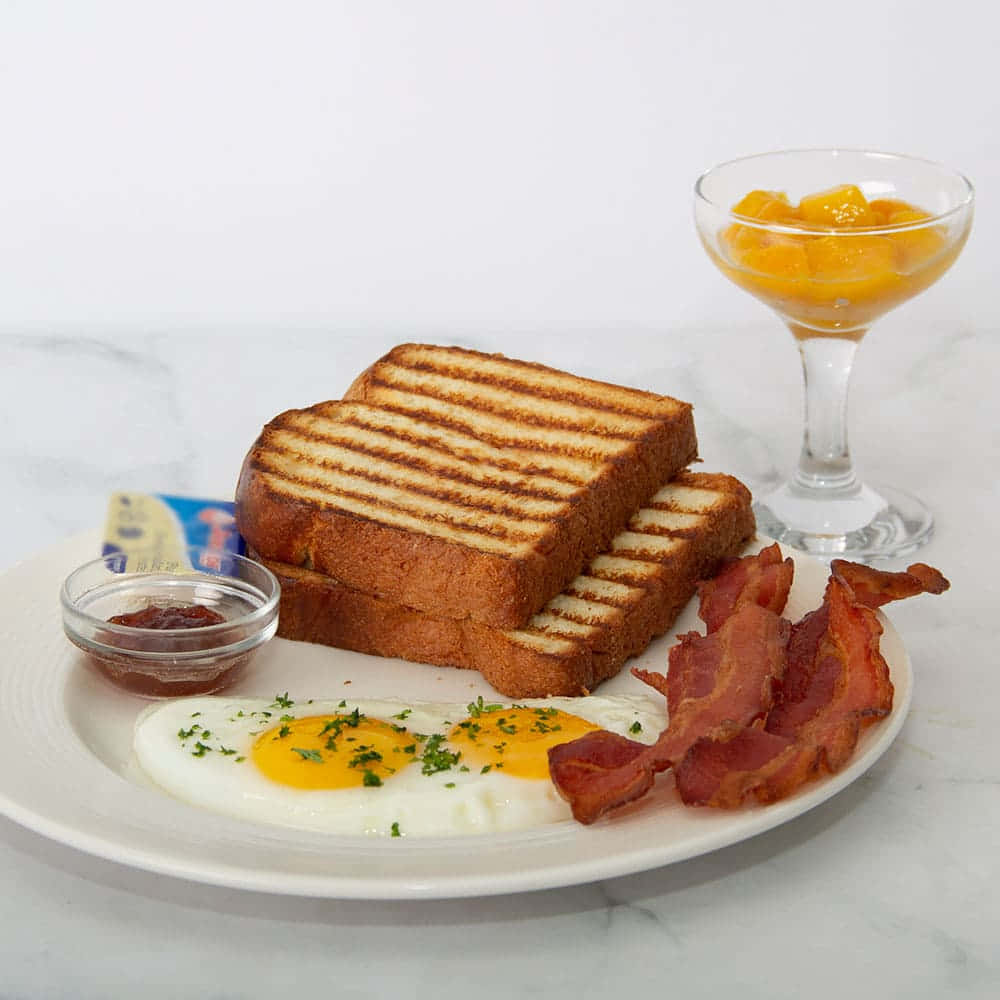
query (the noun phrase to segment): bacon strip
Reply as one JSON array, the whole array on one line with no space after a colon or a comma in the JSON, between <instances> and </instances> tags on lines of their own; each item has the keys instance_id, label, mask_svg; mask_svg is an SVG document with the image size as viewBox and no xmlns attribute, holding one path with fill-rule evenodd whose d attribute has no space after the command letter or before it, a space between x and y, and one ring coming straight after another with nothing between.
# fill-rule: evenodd
<instances>
[{"instance_id":1,"label":"bacon strip","mask_svg":"<svg viewBox=\"0 0 1000 1000\"><path fill-rule=\"evenodd\" d=\"M921 563L912 564L905 572L881 571L865 565L841 560L832 560L831 571L842 578L851 588L857 601L870 608L877 608L889 602L923 593L940 594L949 589L950 583L937 569Z\"/></svg>"},{"instance_id":2,"label":"bacon strip","mask_svg":"<svg viewBox=\"0 0 1000 1000\"><path fill-rule=\"evenodd\" d=\"M559 794L569 802L574 817L579 823L590 824L609 811L646 794L653 785L656 773L671 766L669 760L658 758L654 748L605 730L595 730L575 740L550 748L548 754L550 776Z\"/></svg>"},{"instance_id":3,"label":"bacon strip","mask_svg":"<svg viewBox=\"0 0 1000 1000\"><path fill-rule=\"evenodd\" d=\"M793 579L794 564L791 558L782 559L779 545L775 543L754 555L730 561L715 578L699 585L699 617L706 623L707 633L715 632L742 604L755 603L778 614L783 612Z\"/></svg>"},{"instance_id":4,"label":"bacon strip","mask_svg":"<svg viewBox=\"0 0 1000 1000\"><path fill-rule=\"evenodd\" d=\"M822 772L833 773L841 769L853 755L861 729L888 714L892 707L893 691L887 664L878 649L882 628L874 611L856 601L849 585L840 576L831 575L822 606L794 626L788 648L788 664L774 704L762 729L712 734L697 743L676 770L678 790L684 803L736 807L752 794L763 803L786 797L803 783Z\"/></svg>"},{"instance_id":5,"label":"bacon strip","mask_svg":"<svg viewBox=\"0 0 1000 1000\"><path fill-rule=\"evenodd\" d=\"M893 692L888 667L878 648L883 629L874 610L856 601L851 588L840 576L832 575L828 584L823 605L794 626L788 649L789 659L776 704L769 713L766 727L771 733L797 738L802 728L821 718L856 713L867 718L882 718L892 709Z\"/></svg>"},{"instance_id":6,"label":"bacon strip","mask_svg":"<svg viewBox=\"0 0 1000 1000\"><path fill-rule=\"evenodd\" d=\"M556 789L570 803L575 819L589 824L607 811L644 794L653 785L654 775L681 759L695 740L723 724L743 726L762 718L772 704L774 684L783 671L790 626L783 618L755 604L745 604L712 635L686 634L670 652L670 676L676 671L691 678L677 704L670 711L668 727L652 745L639 744L610 733L596 732L549 750L549 772ZM664 691L668 678L641 670L636 675Z\"/></svg>"},{"instance_id":7,"label":"bacon strip","mask_svg":"<svg viewBox=\"0 0 1000 1000\"><path fill-rule=\"evenodd\" d=\"M749 795L765 785L772 773L780 772L795 744L786 738L769 733L758 727L727 726L710 737L704 737L696 742L675 769L677 788L683 802L688 805L724 806L742 803Z\"/></svg>"},{"instance_id":8,"label":"bacon strip","mask_svg":"<svg viewBox=\"0 0 1000 1000\"><path fill-rule=\"evenodd\" d=\"M756 604L743 604L716 632L703 636L693 632L684 635L670 651L668 680L674 674L684 678L682 696L672 707L668 701L668 728L657 741L659 753L671 761L679 761L694 741L726 722L747 725L764 716L774 702L774 687L784 670L790 631L789 623L774 613Z\"/></svg>"}]
</instances>

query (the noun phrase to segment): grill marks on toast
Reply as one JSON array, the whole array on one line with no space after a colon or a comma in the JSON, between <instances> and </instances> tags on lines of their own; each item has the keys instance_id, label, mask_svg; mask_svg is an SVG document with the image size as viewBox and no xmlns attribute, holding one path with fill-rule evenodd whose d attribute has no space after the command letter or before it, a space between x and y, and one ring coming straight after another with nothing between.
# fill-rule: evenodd
<instances>
[{"instance_id":1,"label":"grill marks on toast","mask_svg":"<svg viewBox=\"0 0 1000 1000\"><path fill-rule=\"evenodd\" d=\"M691 408L677 400L638 390L601 383L533 364L462 349L403 344L371 367L351 389L348 396L456 429L501 447L526 447L532 450L556 449L562 454L604 463L625 451L660 422L684 419Z\"/></svg>"},{"instance_id":2,"label":"grill marks on toast","mask_svg":"<svg viewBox=\"0 0 1000 1000\"><path fill-rule=\"evenodd\" d=\"M475 527L467 529L460 526L448 525L432 525L430 531L425 517L402 508L391 508L387 503L380 508L379 520L405 531L413 531L431 534L465 545L501 555L526 554L534 548L530 542L517 542ZM296 498L314 502L321 506L329 503L329 492L326 488L292 480L293 491L289 490L289 478L287 474L274 474L262 471L261 480L270 489L277 493L292 492ZM371 517L372 500L367 496L360 498L344 493L338 495L337 504L339 508L359 517Z\"/></svg>"},{"instance_id":3,"label":"grill marks on toast","mask_svg":"<svg viewBox=\"0 0 1000 1000\"><path fill-rule=\"evenodd\" d=\"M705 519L700 528L671 528L668 521L648 517L649 532L631 532L615 553L596 556L581 573L522 628L508 629L465 619L429 614L351 587L337 578L278 562L267 562L283 581L279 635L420 662L479 670L498 691L513 698L584 694L619 671L629 657L640 654L653 637L667 632L700 580L713 572L722 558L736 555L754 531L749 492L737 480L721 475L681 473L669 490L657 493L655 504L644 509L664 514L682 514Z\"/></svg>"},{"instance_id":4,"label":"grill marks on toast","mask_svg":"<svg viewBox=\"0 0 1000 1000\"><path fill-rule=\"evenodd\" d=\"M420 435L414 422L406 425L406 434L394 419L377 426L378 411L367 405L328 403L312 410L290 411L273 420L265 429L253 458L265 484L272 490L338 508L407 530L430 534L489 552L525 554L566 511L566 504L581 488L575 483L545 475L529 475L490 463L485 455L477 462L450 454L436 434ZM360 415L368 418L368 423L354 419Z\"/></svg>"},{"instance_id":5,"label":"grill marks on toast","mask_svg":"<svg viewBox=\"0 0 1000 1000\"><path fill-rule=\"evenodd\" d=\"M554 655L566 655L566 642L584 643L592 648L600 647L611 630L619 629L625 614L638 605L662 571L664 563L675 557L681 557L706 527L712 513L737 504L740 500L732 490L699 488L677 483L667 485L651 499L650 506L640 509L632 520L632 526L642 524L642 531L628 530L614 537L611 547L613 555L603 554L594 558L584 573L577 577L562 594L553 599L522 629L504 632L511 642Z\"/></svg>"},{"instance_id":6,"label":"grill marks on toast","mask_svg":"<svg viewBox=\"0 0 1000 1000\"><path fill-rule=\"evenodd\" d=\"M605 409L597 399L585 405L559 398L549 386L499 384L425 370L416 370L385 362L377 372L378 385L464 406L472 402L478 412L487 412L522 423L550 425L575 431L592 431L599 435L632 438L649 430L654 423L650 418L633 415L627 411Z\"/></svg>"},{"instance_id":7,"label":"grill marks on toast","mask_svg":"<svg viewBox=\"0 0 1000 1000\"><path fill-rule=\"evenodd\" d=\"M524 495L563 501L573 496L579 488L576 478L567 470L563 478L539 473L525 460L519 463L505 450L487 447L476 440L364 404L352 403L324 403L307 412L290 414L285 426L322 441L352 447L362 452L393 460L416 464L441 475L451 476L480 485L495 485Z\"/></svg>"},{"instance_id":8,"label":"grill marks on toast","mask_svg":"<svg viewBox=\"0 0 1000 1000\"><path fill-rule=\"evenodd\" d=\"M472 405L398 389L378 379L373 379L365 396L365 401L433 423L438 423L467 434L475 434L491 444L501 447L509 446L541 453L538 458L544 462L544 452L554 450L565 456L590 461L591 475L600 464L625 454L634 444L633 440L618 436L604 436L581 429L547 424L538 419L531 421L506 416Z\"/></svg>"},{"instance_id":9,"label":"grill marks on toast","mask_svg":"<svg viewBox=\"0 0 1000 1000\"><path fill-rule=\"evenodd\" d=\"M471 351L425 345L408 344L396 348L391 355L397 364L423 371L430 371L472 381L486 381L492 385L503 385L512 390L540 394L544 397L556 392L564 399L587 406L657 419L681 412L685 407L675 400L632 388L609 385L558 371L536 364Z\"/></svg>"},{"instance_id":10,"label":"grill marks on toast","mask_svg":"<svg viewBox=\"0 0 1000 1000\"><path fill-rule=\"evenodd\" d=\"M666 418L686 414L686 404L648 393L596 383L526 363L450 349L403 346L381 362L369 369L363 401L334 401L280 415L266 427L253 458L269 488L407 530L413 530L483 550L521 555L546 536L556 521L568 515L572 501L612 463L633 450L636 441Z\"/></svg>"},{"instance_id":11,"label":"grill marks on toast","mask_svg":"<svg viewBox=\"0 0 1000 1000\"><path fill-rule=\"evenodd\" d=\"M465 469L466 475L460 478L450 470L446 473L424 455L387 452L378 448L378 442L362 440L340 444L295 431L276 428L268 434L269 452L264 458L265 463L277 464L280 455L286 466L301 457L300 479L329 484L334 489L342 488L344 474L389 487L404 482L408 493L454 504L470 503L490 513L543 522L563 513L562 503L519 486L478 475L475 469Z\"/></svg>"}]
</instances>

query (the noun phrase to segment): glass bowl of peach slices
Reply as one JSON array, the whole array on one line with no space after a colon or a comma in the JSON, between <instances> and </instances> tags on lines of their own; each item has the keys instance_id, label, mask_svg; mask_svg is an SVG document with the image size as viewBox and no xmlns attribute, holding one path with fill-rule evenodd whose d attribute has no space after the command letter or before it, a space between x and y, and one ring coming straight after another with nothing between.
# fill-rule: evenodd
<instances>
[{"instance_id":1,"label":"glass bowl of peach slices","mask_svg":"<svg viewBox=\"0 0 1000 1000\"><path fill-rule=\"evenodd\" d=\"M847 440L847 390L858 344L878 317L928 288L952 266L969 236L973 214L973 187L963 174L929 160L887 153L838 149L810 149L761 154L723 163L700 176L695 188L695 217L699 236L712 261L731 281L770 307L793 333L802 359L805 391L805 425L798 467L788 481L756 501L759 530L791 546L821 555L870 560L903 555L930 539L934 517L918 499L893 487L865 485L855 472Z\"/></svg>"}]
</instances>

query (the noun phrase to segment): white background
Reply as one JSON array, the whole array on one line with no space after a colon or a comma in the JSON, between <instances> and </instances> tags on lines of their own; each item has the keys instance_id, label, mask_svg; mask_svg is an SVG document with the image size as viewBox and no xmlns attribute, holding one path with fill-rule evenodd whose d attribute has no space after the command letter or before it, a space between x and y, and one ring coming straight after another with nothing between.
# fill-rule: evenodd
<instances>
[{"instance_id":1,"label":"white background","mask_svg":"<svg viewBox=\"0 0 1000 1000\"><path fill-rule=\"evenodd\" d=\"M995 4L842 1L820 7L794 2L474 2L64 2L0 2L0 332L46 334L322 330L455 337L516 330L605 334L624 329L664 331L745 318L753 306L722 282L696 246L689 195L696 175L716 161L771 148L820 145L866 146L926 156L955 165L980 185L977 229L960 268L924 300L934 310L946 294L948 315L991 273L988 239L1000 223L991 185L1000 153Z\"/></svg>"}]
</instances>

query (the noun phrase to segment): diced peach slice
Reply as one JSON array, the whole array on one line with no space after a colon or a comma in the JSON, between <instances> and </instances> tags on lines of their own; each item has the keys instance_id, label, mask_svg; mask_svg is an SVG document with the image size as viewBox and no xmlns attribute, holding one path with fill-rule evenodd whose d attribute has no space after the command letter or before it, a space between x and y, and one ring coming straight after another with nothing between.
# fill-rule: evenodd
<instances>
[{"instance_id":1,"label":"diced peach slice","mask_svg":"<svg viewBox=\"0 0 1000 1000\"><path fill-rule=\"evenodd\" d=\"M836 236L818 237L807 244L806 253L811 273L817 279L826 281L866 279L895 272L895 256L893 240L879 236Z\"/></svg>"},{"instance_id":2,"label":"diced peach slice","mask_svg":"<svg viewBox=\"0 0 1000 1000\"><path fill-rule=\"evenodd\" d=\"M761 190L754 190L742 198L732 210L732 214L760 221L781 221L789 218L794 214L794 209L789 203L786 195L782 192L777 192Z\"/></svg>"},{"instance_id":3,"label":"diced peach slice","mask_svg":"<svg viewBox=\"0 0 1000 1000\"><path fill-rule=\"evenodd\" d=\"M805 248L798 242L791 240L782 240L759 248L746 250L740 258L740 262L745 269L762 274L779 278L794 279L809 278L809 263Z\"/></svg>"},{"instance_id":4,"label":"diced peach slice","mask_svg":"<svg viewBox=\"0 0 1000 1000\"><path fill-rule=\"evenodd\" d=\"M907 206L906 206L891 213L888 218L888 223L892 225L902 225L920 222L932 218L929 214L923 211Z\"/></svg>"},{"instance_id":5,"label":"diced peach slice","mask_svg":"<svg viewBox=\"0 0 1000 1000\"><path fill-rule=\"evenodd\" d=\"M738 224L732 224L724 231L723 238L725 246L729 251L731 258L738 261L745 252L759 249L770 244L773 236L766 230Z\"/></svg>"},{"instance_id":6,"label":"diced peach slice","mask_svg":"<svg viewBox=\"0 0 1000 1000\"><path fill-rule=\"evenodd\" d=\"M877 225L887 225L891 216L896 212L910 210L911 206L908 203L898 199L873 199L868 205L876 217Z\"/></svg>"},{"instance_id":7,"label":"diced peach slice","mask_svg":"<svg viewBox=\"0 0 1000 1000\"><path fill-rule=\"evenodd\" d=\"M863 193L857 186L848 184L803 197L799 204L799 212L803 221L813 225L839 227L868 227L877 225L877 219Z\"/></svg>"},{"instance_id":8,"label":"diced peach slice","mask_svg":"<svg viewBox=\"0 0 1000 1000\"><path fill-rule=\"evenodd\" d=\"M898 251L899 270L908 273L914 271L940 253L946 243L945 236L937 226L929 226L920 228L895 232L891 234L891 238ZM916 209L908 208L891 214L889 221L890 225L902 225L921 222L931 218L928 214Z\"/></svg>"}]
</instances>

